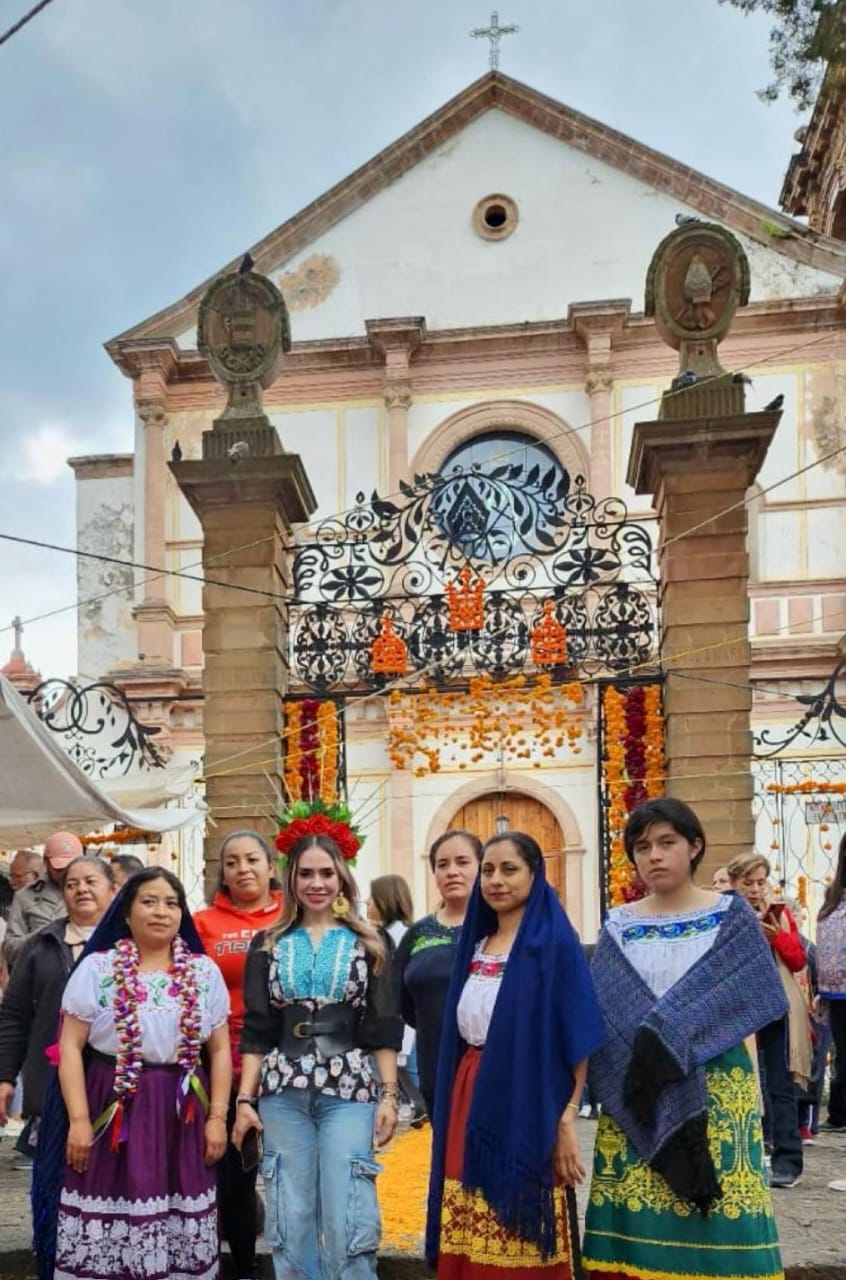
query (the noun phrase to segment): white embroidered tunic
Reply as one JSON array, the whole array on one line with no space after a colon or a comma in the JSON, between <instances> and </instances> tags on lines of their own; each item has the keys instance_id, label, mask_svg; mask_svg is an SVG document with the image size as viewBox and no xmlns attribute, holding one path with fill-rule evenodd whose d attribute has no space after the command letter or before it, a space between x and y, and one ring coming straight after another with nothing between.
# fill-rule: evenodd
<instances>
[{"instance_id":1,"label":"white embroidered tunic","mask_svg":"<svg viewBox=\"0 0 846 1280\"><path fill-rule=\"evenodd\" d=\"M62 1011L90 1024L89 1043L92 1049L114 1057L119 1049L114 1009L115 985L113 970L114 951L95 953L84 958L69 978L62 997ZM179 1039L180 1003L168 972L138 973L138 982L141 993L138 1009L142 1058L147 1064L175 1063ZM190 962L199 997L201 1022L200 1041L205 1044L213 1030L227 1023L229 1011L229 996L219 968L207 955L194 955Z\"/></svg>"},{"instance_id":2,"label":"white embroidered tunic","mask_svg":"<svg viewBox=\"0 0 846 1280\"><path fill-rule=\"evenodd\" d=\"M678 915L642 915L628 905L619 906L610 911L605 924L631 963L656 996L660 998L712 947L725 914L732 901L732 896L724 893L714 905Z\"/></svg>"},{"instance_id":3,"label":"white embroidered tunic","mask_svg":"<svg viewBox=\"0 0 846 1280\"><path fill-rule=\"evenodd\" d=\"M459 1032L466 1044L480 1048L485 1044L508 955L486 954L483 949L486 942L484 938L477 945L457 1008L457 1019Z\"/></svg>"}]
</instances>

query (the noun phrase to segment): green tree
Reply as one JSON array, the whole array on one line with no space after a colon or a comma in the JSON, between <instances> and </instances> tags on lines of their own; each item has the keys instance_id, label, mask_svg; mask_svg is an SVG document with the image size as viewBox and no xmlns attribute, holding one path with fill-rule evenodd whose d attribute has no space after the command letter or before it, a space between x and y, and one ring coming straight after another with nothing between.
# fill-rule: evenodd
<instances>
[{"instance_id":1,"label":"green tree","mask_svg":"<svg viewBox=\"0 0 846 1280\"><path fill-rule=\"evenodd\" d=\"M772 16L772 25L769 41L773 81L758 93L765 101L774 101L784 90L800 108L805 109L813 104L827 66L836 74L846 68L846 6L842 0L718 0L729 4L746 14L759 12Z\"/></svg>"}]
</instances>

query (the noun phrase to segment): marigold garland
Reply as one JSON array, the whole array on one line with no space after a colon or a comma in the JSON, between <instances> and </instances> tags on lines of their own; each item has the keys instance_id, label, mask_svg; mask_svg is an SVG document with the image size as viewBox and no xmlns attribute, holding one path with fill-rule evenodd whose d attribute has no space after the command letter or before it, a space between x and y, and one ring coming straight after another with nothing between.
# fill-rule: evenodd
<instances>
[{"instance_id":1,"label":"marigold garland","mask_svg":"<svg viewBox=\"0 0 846 1280\"><path fill-rule=\"evenodd\" d=\"M285 753L283 776L286 799L292 803L320 800L327 806L337 803L339 798L339 746L338 709L332 700L303 699L287 701L285 705Z\"/></svg>"},{"instance_id":2,"label":"marigold garland","mask_svg":"<svg viewBox=\"0 0 846 1280\"><path fill-rule=\"evenodd\" d=\"M583 705L583 688L577 681L557 686L548 673L538 675L532 683L523 675L496 682L489 674L472 678L467 692L445 692L426 686L413 695L395 689L389 696L389 717L388 752L393 767L399 771L410 769L419 777L440 771L446 751L454 762L461 753L467 756L458 763L459 770L484 760L489 753L517 761L532 761L533 767L540 768L543 758L553 759L566 744L574 756L581 753L582 724L573 716L573 708Z\"/></svg>"},{"instance_id":3,"label":"marigold garland","mask_svg":"<svg viewBox=\"0 0 846 1280\"><path fill-rule=\"evenodd\" d=\"M609 684L602 694L604 725L603 783L606 809L606 826L608 842L606 882L609 906L616 906L643 896L644 888L625 852L623 832L628 815L643 800L662 794L664 789L664 740L660 685L634 686L625 691Z\"/></svg>"},{"instance_id":4,"label":"marigold garland","mask_svg":"<svg viewBox=\"0 0 846 1280\"><path fill-rule=\"evenodd\" d=\"M125 828L109 833L101 833L86 835L79 838L84 847L111 844L158 843L162 840L161 833L153 833L135 828Z\"/></svg>"}]
</instances>

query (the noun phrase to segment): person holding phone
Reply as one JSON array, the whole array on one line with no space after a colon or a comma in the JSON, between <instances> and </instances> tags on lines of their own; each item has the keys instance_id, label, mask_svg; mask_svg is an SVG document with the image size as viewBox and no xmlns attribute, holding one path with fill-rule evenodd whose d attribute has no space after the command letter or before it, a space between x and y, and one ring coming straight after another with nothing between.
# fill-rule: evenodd
<instances>
[{"instance_id":1,"label":"person holding phone","mask_svg":"<svg viewBox=\"0 0 846 1280\"><path fill-rule=\"evenodd\" d=\"M770 882L771 865L763 855L751 853L734 858L728 866L732 887L755 910L762 931L771 949L789 1006L787 1015L772 1022L758 1032L758 1041L764 1103L764 1132L772 1151L771 1187L786 1190L796 1185L804 1169L796 1087L807 1088L812 1070L812 1052L808 1007L795 975L805 968L807 958L796 924L786 904L772 897Z\"/></svg>"},{"instance_id":2,"label":"person holding phone","mask_svg":"<svg viewBox=\"0 0 846 1280\"><path fill-rule=\"evenodd\" d=\"M233 1081L227 1127L234 1125L241 1064L238 1048L244 1016L243 979L249 945L257 933L275 923L281 911L282 894L274 878L276 856L263 837L253 830L246 829L230 832L221 843L217 889L211 906L194 914L194 923L210 957L219 967L230 997L229 1033L233 1064ZM257 1190L258 1149L238 1152L230 1142L218 1167L218 1198L222 1238L230 1245L234 1275L240 1280L252 1280L256 1273L256 1243L260 1220Z\"/></svg>"},{"instance_id":3,"label":"person holding phone","mask_svg":"<svg viewBox=\"0 0 846 1280\"><path fill-rule=\"evenodd\" d=\"M404 1032L391 969L391 939L360 917L358 888L338 845L327 834L305 834L292 848L286 865L283 908L278 922L255 937L248 953L244 982L245 1015L241 1040L241 1080L232 1140L248 1165L258 1156L257 1134L265 1141L261 1164L267 1202L266 1239L271 1249L276 1280L373 1280L381 1228L375 1181L379 1169L372 1152L393 1136L398 1114L397 1056Z\"/></svg>"}]
</instances>

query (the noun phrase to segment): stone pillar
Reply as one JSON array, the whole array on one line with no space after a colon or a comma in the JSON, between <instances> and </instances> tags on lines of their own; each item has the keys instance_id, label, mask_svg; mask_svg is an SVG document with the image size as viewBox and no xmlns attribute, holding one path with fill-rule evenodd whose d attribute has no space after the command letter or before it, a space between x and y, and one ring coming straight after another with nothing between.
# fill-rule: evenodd
<instances>
[{"instance_id":1,"label":"stone pillar","mask_svg":"<svg viewBox=\"0 0 846 1280\"><path fill-rule=\"evenodd\" d=\"M299 457L287 454L272 458L252 459L237 470L227 461L171 463L179 484L204 527L203 573L215 581L203 586L204 718L206 797L214 827L206 835L207 881L213 882L220 839L229 831L248 826L272 838L276 828L270 816L278 809L283 752L283 700L288 688L286 596L290 590L291 523L306 520L314 508L314 500Z\"/></svg>"},{"instance_id":2,"label":"stone pillar","mask_svg":"<svg viewBox=\"0 0 846 1280\"><path fill-rule=\"evenodd\" d=\"M660 333L680 354L680 372L663 396L659 420L635 425L627 481L640 494L651 494L658 517L666 739L667 793L689 802L700 815L709 848L700 881L707 883L712 869L753 848L751 690L746 493L757 476L780 419L781 412L744 413L744 385L725 372L717 357L717 345L728 331L736 307L749 299L749 267L740 244L722 228L698 222L668 235L655 253L647 276L646 313L654 316Z\"/></svg>"},{"instance_id":3,"label":"stone pillar","mask_svg":"<svg viewBox=\"0 0 846 1280\"><path fill-rule=\"evenodd\" d=\"M609 497L615 490L613 471L614 448L614 424L611 419L612 352L615 336L623 330L628 320L630 305L628 301L611 301L604 303L571 304L568 317L585 347L587 362L584 386L590 401L590 465L589 489L598 500Z\"/></svg>"},{"instance_id":4,"label":"stone pillar","mask_svg":"<svg viewBox=\"0 0 846 1280\"><path fill-rule=\"evenodd\" d=\"M167 477L165 449L165 434L168 418L163 386L157 379L153 389L148 386L150 379L142 377L136 385L136 411L144 429L144 466L143 489L144 523L143 562L154 569L165 568ZM139 662L145 667L158 671L174 669L174 632L175 616L167 600L168 591L167 578L141 570L141 597L133 612L137 625L137 645Z\"/></svg>"},{"instance_id":5,"label":"stone pillar","mask_svg":"<svg viewBox=\"0 0 846 1280\"><path fill-rule=\"evenodd\" d=\"M248 826L272 838L281 790L283 743L283 699L288 687L287 616L293 524L307 520L317 505L299 457L285 452L277 434L261 410L261 388L269 384L290 341L283 299L269 280L249 272L217 279L201 302L198 347L230 394L227 409L203 435L202 460L170 462L170 469L203 526L203 573L211 580L203 586L204 634L204 718L206 795L211 819L205 840L206 882L214 884L220 840L230 830Z\"/></svg>"},{"instance_id":6,"label":"stone pillar","mask_svg":"<svg viewBox=\"0 0 846 1280\"><path fill-rule=\"evenodd\" d=\"M627 480L640 494L653 494L660 525L659 555L666 729L667 793L689 802L701 817L708 840L707 864L700 879L706 884L711 869L754 847L750 761L752 752L749 617L746 492L758 474L781 414L764 412L685 422L681 432L677 422L660 421L636 424Z\"/></svg>"},{"instance_id":7,"label":"stone pillar","mask_svg":"<svg viewBox=\"0 0 846 1280\"><path fill-rule=\"evenodd\" d=\"M371 346L384 361L383 395L387 413L388 442L388 492L396 492L400 480L407 479L409 458L408 439L408 412L412 399L411 376L411 361L421 345L426 329L425 320L421 317L366 320L366 329Z\"/></svg>"}]
</instances>

